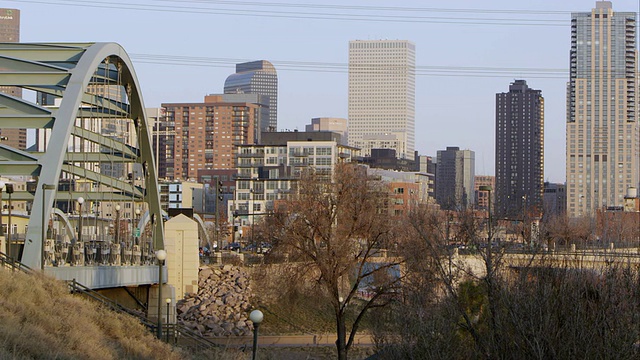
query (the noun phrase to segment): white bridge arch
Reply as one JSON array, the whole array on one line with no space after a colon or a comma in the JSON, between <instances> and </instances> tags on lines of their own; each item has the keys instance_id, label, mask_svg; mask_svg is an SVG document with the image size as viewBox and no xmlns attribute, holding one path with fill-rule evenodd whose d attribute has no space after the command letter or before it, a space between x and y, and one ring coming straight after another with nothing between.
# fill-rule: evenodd
<instances>
[{"instance_id":1,"label":"white bridge arch","mask_svg":"<svg viewBox=\"0 0 640 360\"><path fill-rule=\"evenodd\" d=\"M0 175L29 177L32 186L25 191L13 193L13 200L31 202L31 211L21 261L33 269L53 265L46 262L45 244L54 241L48 224L55 205L67 203L65 211L71 213L78 211L78 227L82 230L82 221L95 212L96 234L100 235L97 223L99 210L113 217L114 208L118 216L125 215L130 218L130 234L134 227L135 213L150 213L156 221L141 231L152 235L122 234L120 221L118 217L115 233L101 238L94 236L85 240L122 242L123 249L146 235L152 251L164 248L164 236L156 171L150 134L152 124L148 122L139 85L130 58L120 45L113 43L0 43L0 86L20 88L23 95L12 96L0 92L0 129L34 129L38 140L37 148L32 150L19 150L0 141ZM85 200L84 206L75 202L80 196ZM40 99L48 99L49 104L43 105ZM132 235L119 240L119 235ZM37 99L28 100L29 95Z\"/></svg>"}]
</instances>

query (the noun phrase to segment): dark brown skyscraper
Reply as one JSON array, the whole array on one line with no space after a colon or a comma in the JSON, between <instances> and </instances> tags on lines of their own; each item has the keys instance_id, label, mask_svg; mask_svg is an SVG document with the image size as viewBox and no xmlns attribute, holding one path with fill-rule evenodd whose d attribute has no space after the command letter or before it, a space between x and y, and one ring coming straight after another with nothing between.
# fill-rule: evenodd
<instances>
[{"instance_id":1,"label":"dark brown skyscraper","mask_svg":"<svg viewBox=\"0 0 640 360\"><path fill-rule=\"evenodd\" d=\"M542 211L542 201L544 186L544 102L541 91L529 88L525 80L516 80L509 87L509 92L496 94L496 168L495 191L496 214L503 217L516 218L522 218L526 211L529 215Z\"/></svg>"},{"instance_id":2,"label":"dark brown skyscraper","mask_svg":"<svg viewBox=\"0 0 640 360\"><path fill-rule=\"evenodd\" d=\"M10 9L0 8L0 42L20 42L20 11L16 9ZM0 142L6 145L22 150L26 149L27 139L26 129L0 129ZM19 98L22 97L21 89L17 87L5 86L0 86L0 92Z\"/></svg>"}]
</instances>

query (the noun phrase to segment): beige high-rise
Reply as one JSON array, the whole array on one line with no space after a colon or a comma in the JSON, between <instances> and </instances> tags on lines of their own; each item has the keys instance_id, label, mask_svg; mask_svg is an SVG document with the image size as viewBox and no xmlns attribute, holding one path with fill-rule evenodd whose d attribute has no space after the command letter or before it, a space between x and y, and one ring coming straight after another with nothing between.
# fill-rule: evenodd
<instances>
[{"instance_id":1,"label":"beige high-rise","mask_svg":"<svg viewBox=\"0 0 640 360\"><path fill-rule=\"evenodd\" d=\"M370 156L372 148L388 148L395 149L397 158L414 159L415 137L415 44L406 40L356 40L349 43L349 80L348 121L349 145L362 149L363 156Z\"/></svg>"},{"instance_id":2,"label":"beige high-rise","mask_svg":"<svg viewBox=\"0 0 640 360\"><path fill-rule=\"evenodd\" d=\"M571 23L571 43L570 80L567 90L566 165L567 187L567 212L570 217L593 216L596 210L606 207L618 207L623 205L625 193L629 187L637 187L639 182L640 160L638 113L638 56L636 38L636 14L632 12L614 12L610 1L598 1L595 8L590 12L573 13Z\"/></svg>"}]
</instances>

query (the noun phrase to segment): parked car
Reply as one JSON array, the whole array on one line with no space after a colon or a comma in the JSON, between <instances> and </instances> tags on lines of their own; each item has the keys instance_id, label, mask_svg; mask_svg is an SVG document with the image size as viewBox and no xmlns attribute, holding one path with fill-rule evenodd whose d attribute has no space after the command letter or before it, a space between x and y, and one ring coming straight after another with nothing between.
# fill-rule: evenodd
<instances>
[{"instance_id":1,"label":"parked car","mask_svg":"<svg viewBox=\"0 0 640 360\"><path fill-rule=\"evenodd\" d=\"M248 252L252 252L265 254L269 252L272 248L271 244L265 243L263 242L259 244L250 244L246 246L243 250L243 251Z\"/></svg>"},{"instance_id":2,"label":"parked car","mask_svg":"<svg viewBox=\"0 0 640 360\"><path fill-rule=\"evenodd\" d=\"M241 247L240 243L234 242L232 243L230 243L223 247L223 250L238 251L236 250L241 249Z\"/></svg>"}]
</instances>

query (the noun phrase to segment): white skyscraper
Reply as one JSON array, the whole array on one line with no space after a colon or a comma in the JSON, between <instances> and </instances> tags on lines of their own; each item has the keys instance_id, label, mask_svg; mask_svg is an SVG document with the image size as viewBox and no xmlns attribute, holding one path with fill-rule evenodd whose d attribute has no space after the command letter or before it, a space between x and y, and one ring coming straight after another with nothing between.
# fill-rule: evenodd
<instances>
[{"instance_id":1,"label":"white skyscraper","mask_svg":"<svg viewBox=\"0 0 640 360\"><path fill-rule=\"evenodd\" d=\"M567 212L570 217L593 216L595 211L604 207L622 207L627 189L638 186L640 154L638 115L638 60L636 37L636 14L632 12L613 12L611 1L598 1L593 11L572 13L571 25L570 80L568 85L567 118L566 136L567 140L566 160L567 192Z\"/></svg>"},{"instance_id":2,"label":"white skyscraper","mask_svg":"<svg viewBox=\"0 0 640 360\"><path fill-rule=\"evenodd\" d=\"M349 96L348 121L349 145L362 149L363 156L370 156L372 148L386 148L395 149L397 158L414 159L415 137L415 45L408 40L356 40L349 43Z\"/></svg>"}]
</instances>

